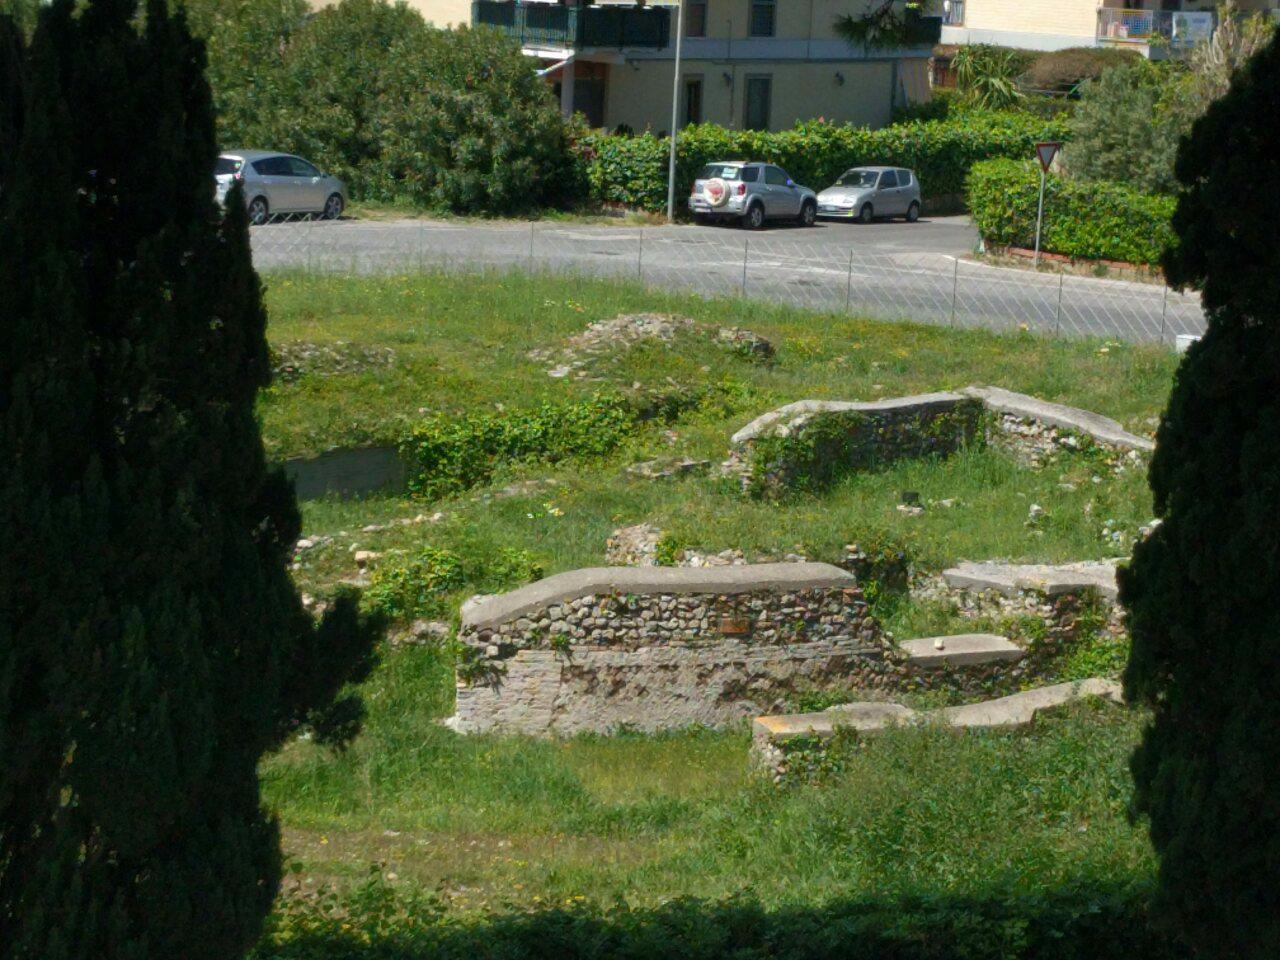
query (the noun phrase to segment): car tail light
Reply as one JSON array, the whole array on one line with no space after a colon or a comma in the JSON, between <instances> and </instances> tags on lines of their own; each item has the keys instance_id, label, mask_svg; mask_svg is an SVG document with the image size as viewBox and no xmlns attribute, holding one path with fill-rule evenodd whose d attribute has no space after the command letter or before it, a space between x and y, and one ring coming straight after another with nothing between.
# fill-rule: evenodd
<instances>
[{"instance_id":1,"label":"car tail light","mask_svg":"<svg viewBox=\"0 0 1280 960\"><path fill-rule=\"evenodd\" d=\"M740 197L746 194L747 190L745 182L739 182L736 187L735 194Z\"/></svg>"},{"instance_id":2,"label":"car tail light","mask_svg":"<svg viewBox=\"0 0 1280 960\"><path fill-rule=\"evenodd\" d=\"M241 183L244 179L244 175L242 171L237 171L234 176L234 180Z\"/></svg>"}]
</instances>

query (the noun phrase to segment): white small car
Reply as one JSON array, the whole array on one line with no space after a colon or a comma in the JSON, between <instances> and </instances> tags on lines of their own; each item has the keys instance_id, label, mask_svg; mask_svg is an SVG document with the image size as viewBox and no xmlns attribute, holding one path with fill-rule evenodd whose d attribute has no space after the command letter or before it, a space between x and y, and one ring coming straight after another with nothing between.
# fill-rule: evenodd
<instances>
[{"instance_id":1,"label":"white small car","mask_svg":"<svg viewBox=\"0 0 1280 960\"><path fill-rule=\"evenodd\" d=\"M342 180L323 173L313 164L297 156L276 152L257 150L234 150L220 154L215 168L216 200L222 205L233 182L242 181L245 202L251 225L261 225L287 214L310 214L336 220L341 216L347 203L347 189Z\"/></svg>"},{"instance_id":2,"label":"white small car","mask_svg":"<svg viewBox=\"0 0 1280 960\"><path fill-rule=\"evenodd\" d=\"M824 218L852 219L862 223L868 223L877 218L902 216L909 222L917 221L921 212L921 194L919 182L912 170L880 166L852 168L841 175L835 184L818 194L818 215Z\"/></svg>"}]
</instances>

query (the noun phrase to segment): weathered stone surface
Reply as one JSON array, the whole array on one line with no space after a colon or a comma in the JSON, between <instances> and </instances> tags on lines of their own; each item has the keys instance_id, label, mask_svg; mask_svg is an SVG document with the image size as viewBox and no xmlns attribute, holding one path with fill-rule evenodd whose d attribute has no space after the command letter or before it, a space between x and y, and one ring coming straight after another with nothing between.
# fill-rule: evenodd
<instances>
[{"instance_id":1,"label":"weathered stone surface","mask_svg":"<svg viewBox=\"0 0 1280 960\"><path fill-rule=\"evenodd\" d=\"M980 399L987 409L1022 419L1036 421L1089 436L1099 443L1123 449L1149 453L1154 449L1154 441L1131 433L1114 420L1093 412L1047 401L993 386L971 386L961 391L964 395Z\"/></svg>"},{"instance_id":2,"label":"weathered stone surface","mask_svg":"<svg viewBox=\"0 0 1280 960\"><path fill-rule=\"evenodd\" d=\"M900 704L876 702L847 704L819 713L767 716L757 717L753 722L753 759L779 781L787 773L788 743L799 739L828 740L841 730L863 735L872 734L893 726L933 723L957 728L974 730L1020 728L1032 724L1041 712L1090 697L1098 697L1116 704L1123 703L1121 684L1110 679L1092 678L1030 690L985 702L928 711L914 711Z\"/></svg>"},{"instance_id":3,"label":"weathered stone surface","mask_svg":"<svg viewBox=\"0 0 1280 960\"><path fill-rule=\"evenodd\" d=\"M504 594L488 597L463 607L462 628L476 630L493 627L529 612L562 601L605 595L643 595L738 594L760 591L778 592L791 590L856 588L857 582L851 574L832 565L820 563L773 563L703 568L665 568L609 567L587 568L555 575Z\"/></svg>"},{"instance_id":4,"label":"weathered stone surface","mask_svg":"<svg viewBox=\"0 0 1280 960\"><path fill-rule=\"evenodd\" d=\"M1024 650L1003 637L991 634L965 634L953 636L922 638L904 642L899 646L907 658L907 665L920 669L933 669L979 665L1020 660L1025 655Z\"/></svg>"},{"instance_id":5,"label":"weathered stone surface","mask_svg":"<svg viewBox=\"0 0 1280 960\"><path fill-rule=\"evenodd\" d=\"M943 579L950 588L980 591L994 591L1011 598L1025 591L1032 591L1049 597L1092 591L1107 599L1114 600L1118 594L1116 579L1116 563L1112 561L1086 561L1076 563L1057 565L1032 564L1028 565L964 562L943 572Z\"/></svg>"},{"instance_id":6,"label":"weathered stone surface","mask_svg":"<svg viewBox=\"0 0 1280 960\"><path fill-rule=\"evenodd\" d=\"M863 414L879 418L890 416L930 414L953 412L965 403L966 397L955 393L939 392L928 394L866 402L852 401L810 400L797 401L760 416L735 433L731 439L731 445L739 447L766 435L785 436L802 427L816 416L831 414Z\"/></svg>"},{"instance_id":7,"label":"weathered stone surface","mask_svg":"<svg viewBox=\"0 0 1280 960\"><path fill-rule=\"evenodd\" d=\"M684 458L661 458L629 465L626 469L627 474L644 479L653 480L673 479L707 473L711 468L712 464L710 460L699 460Z\"/></svg>"}]
</instances>

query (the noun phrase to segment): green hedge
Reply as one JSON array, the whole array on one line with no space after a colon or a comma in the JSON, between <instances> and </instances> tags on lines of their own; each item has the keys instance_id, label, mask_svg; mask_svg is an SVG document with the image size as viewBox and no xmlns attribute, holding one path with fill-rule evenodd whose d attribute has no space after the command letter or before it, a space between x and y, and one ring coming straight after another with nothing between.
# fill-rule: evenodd
<instances>
[{"instance_id":1,"label":"green hedge","mask_svg":"<svg viewBox=\"0 0 1280 960\"><path fill-rule=\"evenodd\" d=\"M677 198L684 202L697 171L709 161L737 159L761 160L781 165L797 181L818 190L830 185L844 170L857 165L886 164L914 168L921 182L925 203L937 212L941 206L956 207L963 196L966 175L974 163L998 157L1030 157L1037 139L1065 139L1068 127L1062 118L1043 118L1027 112L953 111L947 120L900 123L880 129L833 124L820 120L799 124L791 130L773 133L733 130L711 125L692 126L681 132L678 149ZM665 208L668 141L666 137L591 134L578 141L578 150L586 167L593 200L658 211Z\"/></svg>"},{"instance_id":2,"label":"green hedge","mask_svg":"<svg viewBox=\"0 0 1280 960\"><path fill-rule=\"evenodd\" d=\"M1083 259L1108 260L1147 265L1158 263L1165 247L1174 240L1170 222L1176 202L1172 197L1147 195L1117 183L1068 180L1051 174L1047 181L1041 247L1044 251ZM975 165L968 180L968 204L980 234L987 245L1031 248L1034 244L1039 184L1039 167L1032 161L993 160Z\"/></svg>"}]
</instances>

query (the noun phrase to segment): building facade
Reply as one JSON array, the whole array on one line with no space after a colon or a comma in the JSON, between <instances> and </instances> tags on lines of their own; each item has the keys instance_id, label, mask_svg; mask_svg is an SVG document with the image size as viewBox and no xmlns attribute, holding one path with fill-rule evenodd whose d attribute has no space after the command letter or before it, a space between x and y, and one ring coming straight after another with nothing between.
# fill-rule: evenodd
<instances>
[{"instance_id":1,"label":"building facade","mask_svg":"<svg viewBox=\"0 0 1280 960\"><path fill-rule=\"evenodd\" d=\"M1134 49L1146 56L1159 58L1183 54L1214 30L1217 0L943 0L942 44L953 45L981 43L1035 50L1055 50L1076 47L1115 46ZM1236 0L1241 13L1277 9L1280 0Z\"/></svg>"},{"instance_id":2,"label":"building facade","mask_svg":"<svg viewBox=\"0 0 1280 960\"><path fill-rule=\"evenodd\" d=\"M779 130L813 118L877 126L888 123L894 106L929 99L928 62L942 26L939 18L915 19L905 45L891 48L854 46L836 34L835 23L841 15L860 15L877 4L871 0L684 0L684 27L678 112L680 126L704 121L738 129ZM574 0L474 0L467 21L493 27L514 36L559 93L563 110L581 112L592 126L664 133L671 128L676 14L674 6L581 3ZM412 0L429 21L443 26L462 22L457 0Z\"/></svg>"}]
</instances>

